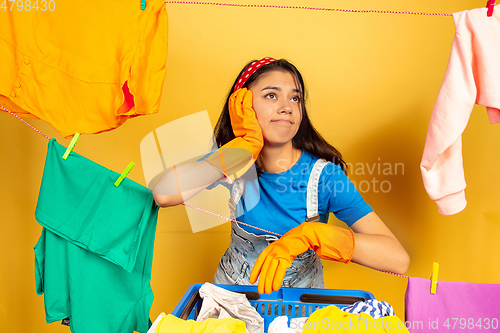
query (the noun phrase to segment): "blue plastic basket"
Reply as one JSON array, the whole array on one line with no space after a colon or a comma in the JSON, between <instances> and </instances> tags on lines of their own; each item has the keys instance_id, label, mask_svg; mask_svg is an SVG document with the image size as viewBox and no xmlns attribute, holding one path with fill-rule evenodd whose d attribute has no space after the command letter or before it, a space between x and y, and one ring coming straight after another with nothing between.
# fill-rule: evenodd
<instances>
[{"instance_id":1,"label":"blue plastic basket","mask_svg":"<svg viewBox=\"0 0 500 333\"><path fill-rule=\"evenodd\" d=\"M257 286L222 285L215 285L231 291L245 294L250 303L264 319L265 329L266 333L270 324L276 317L287 315L289 319L301 317L308 317L315 311L330 305L335 305L339 307L347 306L362 300L375 299L372 293L360 290L328 289L292 288L283 288L268 295L267 294L259 295ZM198 292L203 284L193 284L186 292L173 311L172 314L182 319L187 320L189 319L196 320L203 301Z\"/></svg>"}]
</instances>

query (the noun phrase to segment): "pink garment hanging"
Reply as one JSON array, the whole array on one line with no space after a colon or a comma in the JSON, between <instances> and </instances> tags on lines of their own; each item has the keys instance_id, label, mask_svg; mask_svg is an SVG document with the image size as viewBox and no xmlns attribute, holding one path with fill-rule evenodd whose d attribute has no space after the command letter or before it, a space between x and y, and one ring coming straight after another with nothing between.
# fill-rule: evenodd
<instances>
[{"instance_id":1,"label":"pink garment hanging","mask_svg":"<svg viewBox=\"0 0 500 333\"><path fill-rule=\"evenodd\" d=\"M436 294L430 294L431 280L413 277L409 277L405 298L405 315L406 325L411 333L440 332L498 332L500 328L500 284L491 284L438 281Z\"/></svg>"},{"instance_id":2,"label":"pink garment hanging","mask_svg":"<svg viewBox=\"0 0 500 333\"><path fill-rule=\"evenodd\" d=\"M462 156L462 133L466 127L472 111L474 104L486 106L490 123L500 123L500 9L495 10L492 17L487 17L487 8L479 8L453 14L456 30L447 69L430 119L425 146L420 166L425 188L430 198L436 202L440 214L445 215L455 214L465 209L466 203L464 190L466 186L464 175Z\"/></svg>"}]
</instances>

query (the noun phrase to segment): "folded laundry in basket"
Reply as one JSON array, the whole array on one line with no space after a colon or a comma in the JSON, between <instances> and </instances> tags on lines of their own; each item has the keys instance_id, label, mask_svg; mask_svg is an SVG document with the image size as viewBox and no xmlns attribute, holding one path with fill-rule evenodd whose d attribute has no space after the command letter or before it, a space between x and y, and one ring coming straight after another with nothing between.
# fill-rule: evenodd
<instances>
[{"instance_id":1,"label":"folded laundry in basket","mask_svg":"<svg viewBox=\"0 0 500 333\"><path fill-rule=\"evenodd\" d=\"M231 318L215 319L211 318L201 322L197 322L192 320L186 320L180 319L170 314L165 316L165 313L161 313L155 321L147 333L173 333L171 332L180 333L246 333L245 323L238 319Z\"/></svg>"},{"instance_id":2,"label":"folded laundry in basket","mask_svg":"<svg viewBox=\"0 0 500 333\"><path fill-rule=\"evenodd\" d=\"M376 319L365 313L357 314L348 313L341 310L336 305L331 305L313 312L304 325L303 333L315 333L338 332L371 332L375 333L388 332L396 332L400 333L409 332L404 323L396 316L387 316Z\"/></svg>"},{"instance_id":3,"label":"folded laundry in basket","mask_svg":"<svg viewBox=\"0 0 500 333\"><path fill-rule=\"evenodd\" d=\"M419 333L444 331L449 332L487 332L498 331L500 288L500 284L471 283L447 281L438 281L436 294L430 294L431 279L409 277L405 298L406 322L419 323L420 328L410 331Z\"/></svg>"},{"instance_id":4,"label":"folded laundry in basket","mask_svg":"<svg viewBox=\"0 0 500 333\"><path fill-rule=\"evenodd\" d=\"M339 309L345 312L355 314L365 313L376 319L388 316L396 316L393 307L385 301L379 301L374 299L370 299L365 301L359 301L349 306L341 308ZM290 323L288 327L288 316L279 316L281 317L276 317L270 325L267 333L301 333L305 326L305 322L308 318L307 317L299 318L291 318Z\"/></svg>"},{"instance_id":5,"label":"folded laundry in basket","mask_svg":"<svg viewBox=\"0 0 500 333\"><path fill-rule=\"evenodd\" d=\"M264 320L249 302L244 294L242 294L226 290L210 283L204 283L199 290L200 297L204 300L197 318L197 321L203 321L209 318L234 318L243 320L246 324L246 328L249 333L264 333Z\"/></svg>"}]
</instances>

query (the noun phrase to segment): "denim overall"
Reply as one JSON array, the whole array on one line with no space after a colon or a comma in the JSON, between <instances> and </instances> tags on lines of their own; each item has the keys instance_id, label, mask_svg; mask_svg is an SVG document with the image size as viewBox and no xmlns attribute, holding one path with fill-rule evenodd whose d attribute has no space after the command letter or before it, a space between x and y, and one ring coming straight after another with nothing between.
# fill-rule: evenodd
<instances>
[{"instance_id":1,"label":"denim overall","mask_svg":"<svg viewBox=\"0 0 500 333\"><path fill-rule=\"evenodd\" d=\"M243 229L236 223L232 222L231 238L229 247L221 258L219 265L212 283L219 284L251 285L249 279L251 271L260 253L270 244L279 238L273 235L258 235L248 232ZM296 257L291 266L287 270L281 287L310 288L324 288L323 267L320 259L313 250L309 250ZM318 206L318 183L321 172L323 168L328 162L323 159L318 159L315 164L311 172L307 188L307 222L314 222L319 221ZM243 193L244 183L240 177L234 183L229 204L231 212L231 218L234 219L236 215L236 207Z\"/></svg>"}]
</instances>

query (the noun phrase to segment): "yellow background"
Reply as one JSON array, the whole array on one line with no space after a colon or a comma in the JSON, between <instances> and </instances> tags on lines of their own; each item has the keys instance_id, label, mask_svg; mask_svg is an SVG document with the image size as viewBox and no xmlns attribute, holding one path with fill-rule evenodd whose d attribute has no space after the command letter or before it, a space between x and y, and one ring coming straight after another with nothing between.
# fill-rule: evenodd
<instances>
[{"instance_id":1,"label":"yellow background","mask_svg":"<svg viewBox=\"0 0 500 333\"><path fill-rule=\"evenodd\" d=\"M312 121L325 138L342 152L347 162L353 165L351 177L355 182L388 181L392 187L387 193L366 191L364 197L400 240L411 256L411 265L406 275L429 278L434 260L441 265L440 280L486 283L500 283L499 235L500 229L499 187L500 181L498 145L500 141L499 127L489 124L484 106L476 106L463 136L463 149L468 205L464 211L454 216L441 216L424 190L419 169L429 119L447 64L454 33L452 17L330 12L293 9L244 8L201 5L167 4L169 19L169 45L166 77L160 113L130 120L112 132L81 136L75 151L112 170L121 172L131 160L137 164L129 175L132 180L144 184L140 161L139 144L143 137L157 127L184 116L207 109L213 125L217 121L224 99L236 75L247 61L266 56L289 59L302 71L309 94L308 105ZM11 116L0 114L0 256L0 326L4 332L70 332L66 326L45 323L43 297L35 294L33 249L42 229L33 216L44 165L47 140ZM195 234L191 232L185 208L180 206L160 210L156 238L152 282L155 299L151 312L153 321L160 312L170 313L190 284L211 281L219 260L229 243L229 224ZM363 289L393 305L398 316L404 319L404 296L407 280L357 265L324 262L327 288ZM428 0L422 1L380 0L375 1L273 0L265 4L450 13L485 6L485 0ZM367 166L404 163L404 174L392 175L362 173L358 163ZM51 126L39 120L27 121L66 147L70 140L62 139ZM234 3L264 3L249 0Z\"/></svg>"}]
</instances>

